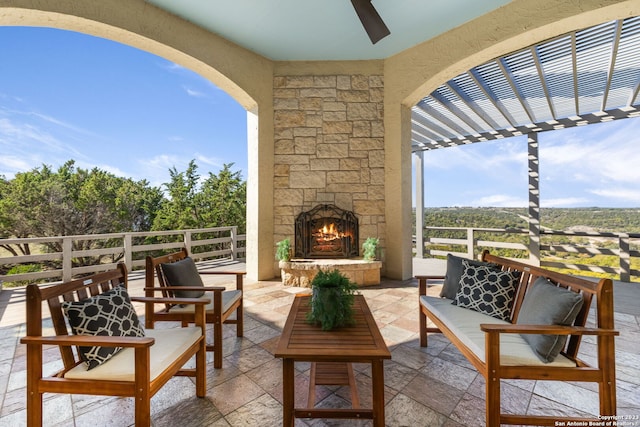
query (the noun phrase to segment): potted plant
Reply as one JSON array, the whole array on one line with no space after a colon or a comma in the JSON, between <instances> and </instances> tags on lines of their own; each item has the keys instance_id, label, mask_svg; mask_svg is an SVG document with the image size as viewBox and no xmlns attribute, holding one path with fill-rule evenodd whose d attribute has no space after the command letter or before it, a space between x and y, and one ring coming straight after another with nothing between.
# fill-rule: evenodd
<instances>
[{"instance_id":1,"label":"potted plant","mask_svg":"<svg viewBox=\"0 0 640 427\"><path fill-rule=\"evenodd\" d=\"M323 330L330 330L336 327L345 326L353 323L354 319L353 307L354 297L357 285L350 280L336 269L328 271L319 270L311 283L312 291L312 297L310 301L310 310L307 315L307 323L320 324Z\"/></svg>"},{"instance_id":2,"label":"potted plant","mask_svg":"<svg viewBox=\"0 0 640 427\"><path fill-rule=\"evenodd\" d=\"M276 243L277 247L276 252L276 259L280 261L288 262L291 257L291 247L290 240L291 239L287 238L283 240Z\"/></svg>"},{"instance_id":3,"label":"potted plant","mask_svg":"<svg viewBox=\"0 0 640 427\"><path fill-rule=\"evenodd\" d=\"M372 261L376 259L376 255L377 247L379 243L379 239L372 237L368 237L365 241L363 245L363 258L368 261Z\"/></svg>"}]
</instances>

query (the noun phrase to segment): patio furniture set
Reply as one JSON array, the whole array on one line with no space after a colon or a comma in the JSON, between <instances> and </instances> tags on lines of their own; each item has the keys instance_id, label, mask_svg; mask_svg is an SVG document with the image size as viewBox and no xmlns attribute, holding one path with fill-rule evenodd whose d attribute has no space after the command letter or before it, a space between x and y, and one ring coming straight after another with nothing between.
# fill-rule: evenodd
<instances>
[{"instance_id":1,"label":"patio furniture set","mask_svg":"<svg viewBox=\"0 0 640 427\"><path fill-rule=\"evenodd\" d=\"M30 427L42 425L43 393L85 394L135 397L135 426L150 426L150 398L174 376L195 377L196 396L204 398L206 391L206 351L213 351L215 368L222 368L222 324L235 324L238 338L243 334L242 294L243 272L214 272L235 277L235 290L219 286L204 286L198 270L185 250L172 254L146 260L145 297L130 297L127 292L127 270L123 263L110 271L60 284L47 286L29 285L27 289L27 336L20 341L27 346L27 422ZM506 378L556 380L590 381L599 383L601 416L616 416L613 308L611 280L603 279L596 283L483 253L482 262L450 258L441 298L426 296L426 289L433 276L419 276L420 346L426 346L428 332L442 332L486 379L486 424L492 427L502 423L554 425L554 418L500 414L500 381ZM355 324L326 332L305 322L310 296L302 295L295 298L274 355L283 359L283 426L293 426L296 418L344 418L371 419L374 426L384 426L384 360L392 357L363 296L357 295L354 302ZM352 409L314 408L315 386L322 384L350 385ZM351 363L371 364L372 407L361 409ZM295 362L311 362L311 375L307 408L295 408ZM583 335L596 335L598 348L597 367L592 367L577 357ZM58 346L64 368L54 375L43 376L44 352L51 346ZM595 296L597 325L586 327L587 314ZM144 329L133 308L131 301L144 302ZM50 333L41 307L47 302L54 331ZM570 313L562 315L550 309L548 305L559 305ZM207 324L213 324L213 342L207 343ZM162 326L164 321L180 322L181 328ZM428 326L428 319L437 327Z\"/></svg>"}]
</instances>

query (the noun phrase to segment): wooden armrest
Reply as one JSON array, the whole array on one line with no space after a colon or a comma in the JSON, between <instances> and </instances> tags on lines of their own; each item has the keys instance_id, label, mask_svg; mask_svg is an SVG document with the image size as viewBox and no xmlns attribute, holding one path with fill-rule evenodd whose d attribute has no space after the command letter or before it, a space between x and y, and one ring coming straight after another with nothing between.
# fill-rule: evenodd
<instances>
[{"instance_id":1,"label":"wooden armrest","mask_svg":"<svg viewBox=\"0 0 640 427\"><path fill-rule=\"evenodd\" d=\"M246 274L245 272L225 271L208 271L204 270L206 271L198 271L199 274L219 275L234 275L238 276L238 275L242 276Z\"/></svg>"},{"instance_id":2,"label":"wooden armrest","mask_svg":"<svg viewBox=\"0 0 640 427\"><path fill-rule=\"evenodd\" d=\"M147 287L144 288L145 291L151 290L156 292L169 290L174 291L223 291L227 288L220 286L164 286L162 287L155 287L151 288Z\"/></svg>"},{"instance_id":3,"label":"wooden armrest","mask_svg":"<svg viewBox=\"0 0 640 427\"><path fill-rule=\"evenodd\" d=\"M427 288L427 284L429 280L442 280L446 277L442 276L422 275L416 275L415 278L419 280L419 295L426 295Z\"/></svg>"},{"instance_id":4,"label":"wooden armrest","mask_svg":"<svg viewBox=\"0 0 640 427\"><path fill-rule=\"evenodd\" d=\"M511 333L563 335L608 335L617 336L619 335L619 331L611 329L593 328L555 325L537 325L515 324L480 324L481 330L488 333Z\"/></svg>"},{"instance_id":5,"label":"wooden armrest","mask_svg":"<svg viewBox=\"0 0 640 427\"><path fill-rule=\"evenodd\" d=\"M247 273L243 271L208 271L204 270L206 271L199 271L200 274L209 275L235 275L236 279L236 289L241 290L243 289L243 276Z\"/></svg>"},{"instance_id":6,"label":"wooden armrest","mask_svg":"<svg viewBox=\"0 0 640 427\"><path fill-rule=\"evenodd\" d=\"M21 344L37 344L50 345L67 346L71 345L76 346L93 346L116 347L129 347L138 348L149 347L155 343L155 338L147 337L128 337L106 336L74 335L61 335L57 336L27 336L20 339Z\"/></svg>"},{"instance_id":7,"label":"wooden armrest","mask_svg":"<svg viewBox=\"0 0 640 427\"><path fill-rule=\"evenodd\" d=\"M181 298L143 297L130 297L131 301L140 302L146 302L167 304L182 304L205 305L211 301L209 299L193 298Z\"/></svg>"}]
</instances>

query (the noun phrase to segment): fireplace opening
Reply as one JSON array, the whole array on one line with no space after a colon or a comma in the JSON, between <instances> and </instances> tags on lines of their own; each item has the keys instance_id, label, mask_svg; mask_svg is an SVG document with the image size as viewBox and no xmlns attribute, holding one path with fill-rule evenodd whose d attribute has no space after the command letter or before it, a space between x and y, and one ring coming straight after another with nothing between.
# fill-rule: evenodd
<instances>
[{"instance_id":1,"label":"fireplace opening","mask_svg":"<svg viewBox=\"0 0 640 427\"><path fill-rule=\"evenodd\" d=\"M295 247L294 256L302 258L346 258L359 256L358 239L358 220L353 212L344 210L330 204L319 205L308 211L299 214L295 222Z\"/></svg>"}]
</instances>

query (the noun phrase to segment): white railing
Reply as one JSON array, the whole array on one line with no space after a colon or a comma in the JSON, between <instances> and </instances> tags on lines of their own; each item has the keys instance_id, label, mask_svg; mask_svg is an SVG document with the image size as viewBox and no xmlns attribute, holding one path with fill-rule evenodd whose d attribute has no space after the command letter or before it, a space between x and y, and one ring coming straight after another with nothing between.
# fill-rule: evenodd
<instances>
[{"instance_id":1,"label":"white railing","mask_svg":"<svg viewBox=\"0 0 640 427\"><path fill-rule=\"evenodd\" d=\"M39 271L7 275L0 274L0 281L5 283L43 280L50 281L66 281L83 274L107 270L114 267L117 262L123 261L130 271L144 267L146 255L152 252L167 252L186 247L193 258L197 260L224 259L242 261L246 258L245 249L246 235L237 235L237 226L180 230L119 233L104 234L6 239L0 239L0 245L23 245L28 244L32 251L46 247L46 251L40 250L35 254L12 256L0 256L0 264L4 267L17 265L46 264L48 267ZM90 265L83 265L79 260L83 257L94 257L109 258L106 262L94 263ZM87 241L100 242L100 248L87 248ZM60 248L55 251L50 248Z\"/></svg>"},{"instance_id":2,"label":"white railing","mask_svg":"<svg viewBox=\"0 0 640 427\"><path fill-rule=\"evenodd\" d=\"M475 259L483 249L505 249L517 252L519 260L526 259L532 264L552 268L575 270L576 274L601 273L617 276L620 281L628 282L640 280L640 270L632 268L632 259L640 259L640 251L632 249L634 244L636 248L640 245L640 234L634 233L562 232L564 231L541 230L538 247L531 247L536 243L529 238L529 231L520 229L471 228L456 227L424 227L425 241L424 255L431 257L442 257L450 253ZM562 255L581 254L586 256L601 255L614 256L618 258L616 266L597 265L575 262L563 262ZM522 235L523 243L480 239L478 235L487 234ZM560 244L545 244L545 236L567 237L567 241ZM448 232L458 233L461 237L436 237L437 233ZM540 259L532 254L541 254ZM580 238L585 242L577 242ZM603 247L606 242L608 247Z\"/></svg>"}]
</instances>

